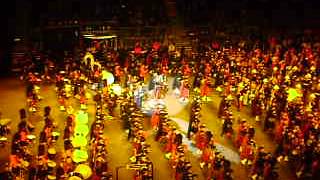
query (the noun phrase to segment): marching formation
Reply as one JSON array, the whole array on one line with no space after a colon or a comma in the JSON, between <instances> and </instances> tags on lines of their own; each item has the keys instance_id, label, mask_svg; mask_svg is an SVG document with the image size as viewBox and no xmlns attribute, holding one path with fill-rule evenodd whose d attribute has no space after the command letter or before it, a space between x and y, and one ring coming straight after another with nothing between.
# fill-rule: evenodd
<instances>
[{"instance_id":1,"label":"marching formation","mask_svg":"<svg viewBox=\"0 0 320 180\"><path fill-rule=\"evenodd\" d=\"M172 178L178 180L198 179L199 175L192 171L192 166L200 166L204 179L233 179L232 162L217 149L215 139L218 134L232 142L240 156L240 163L251 170L247 176L252 179L275 179L280 176L276 169L278 163L288 162L288 168L292 169L296 178L319 177L320 162L319 119L320 102L319 54L320 50L317 42L292 43L283 45L273 39L269 42L258 42L250 47L242 41L234 41L214 42L187 54L184 49L175 49L173 43L168 48L157 41L146 50L141 43L137 43L132 51L127 51L125 55L115 50L103 46L93 50L89 48L77 59L67 54L63 62L56 62L48 57L40 68L31 63L25 65L21 79L26 82L27 108L20 110L20 123L13 135L9 168L11 177L15 179L30 177L28 179L111 179L112 175L108 166L108 140L104 133L105 121L116 119L119 115L132 146L132 156L129 160L128 167L134 170L134 179L153 179L153 164L148 155L152 148L146 141L147 136L152 135L159 144L173 172ZM41 112L42 103L41 88L46 83L54 87L60 111L65 112L65 123L63 132L59 131L58 125L51 115L51 107L45 105L43 118L44 126L39 135L35 133L35 126L28 119L26 115ZM168 109L176 107L162 103L171 90L180 104L190 104L190 116L187 131L183 132L169 116ZM217 120L222 122L221 132L213 132L202 120L201 107L208 102L212 94L219 95L222 99L219 105ZM277 146L275 152L268 152L264 146L255 140L255 131L259 126L272 138ZM185 142L189 140L199 155L199 164L192 164L187 155L190 151L190 146ZM256 123L251 124L243 117L234 118L234 111L244 111L249 110ZM1 123L1 143L7 140L11 128ZM60 137L64 143L64 150L58 153L56 144ZM94 101L95 116L91 118L88 111ZM150 122L151 134L144 122ZM34 145L39 146L36 154L32 149ZM146 107L151 100L156 103ZM169 79L173 79L173 84L169 84Z\"/></svg>"}]
</instances>

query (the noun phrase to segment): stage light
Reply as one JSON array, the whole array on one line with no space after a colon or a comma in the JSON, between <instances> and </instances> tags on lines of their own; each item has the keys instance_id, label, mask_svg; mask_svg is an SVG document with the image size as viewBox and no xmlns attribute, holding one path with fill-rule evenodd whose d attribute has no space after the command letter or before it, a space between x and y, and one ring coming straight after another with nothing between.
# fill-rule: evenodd
<instances>
[{"instance_id":1,"label":"stage light","mask_svg":"<svg viewBox=\"0 0 320 180\"><path fill-rule=\"evenodd\" d=\"M14 38L14 40L13 38L14 42L18 42L21 41L21 38Z\"/></svg>"},{"instance_id":2,"label":"stage light","mask_svg":"<svg viewBox=\"0 0 320 180\"><path fill-rule=\"evenodd\" d=\"M97 40L110 39L118 37L114 35L103 36L89 35L84 35L83 34L84 38Z\"/></svg>"}]
</instances>

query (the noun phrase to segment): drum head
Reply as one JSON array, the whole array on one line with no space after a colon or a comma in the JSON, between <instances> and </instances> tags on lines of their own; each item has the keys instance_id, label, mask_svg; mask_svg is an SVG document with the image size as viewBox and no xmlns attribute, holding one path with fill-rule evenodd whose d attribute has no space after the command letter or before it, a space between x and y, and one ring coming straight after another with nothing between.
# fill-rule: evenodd
<instances>
[{"instance_id":1,"label":"drum head","mask_svg":"<svg viewBox=\"0 0 320 180\"><path fill-rule=\"evenodd\" d=\"M11 123L11 119L6 118L4 119L0 119L0 125L2 126L9 125L7 124Z\"/></svg>"},{"instance_id":2,"label":"drum head","mask_svg":"<svg viewBox=\"0 0 320 180\"><path fill-rule=\"evenodd\" d=\"M47 176L48 180L56 180L56 176L50 175Z\"/></svg>"},{"instance_id":3,"label":"drum head","mask_svg":"<svg viewBox=\"0 0 320 180\"><path fill-rule=\"evenodd\" d=\"M32 140L36 138L36 136L34 135L27 135L27 138L30 140Z\"/></svg>"},{"instance_id":4,"label":"drum head","mask_svg":"<svg viewBox=\"0 0 320 180\"><path fill-rule=\"evenodd\" d=\"M30 163L26 161L22 161L21 164L23 167L29 167Z\"/></svg>"},{"instance_id":5,"label":"drum head","mask_svg":"<svg viewBox=\"0 0 320 180\"><path fill-rule=\"evenodd\" d=\"M60 133L58 132L52 132L52 136L60 136Z\"/></svg>"},{"instance_id":6,"label":"drum head","mask_svg":"<svg viewBox=\"0 0 320 180\"><path fill-rule=\"evenodd\" d=\"M55 148L49 148L48 151L48 153L52 155L56 154L56 152Z\"/></svg>"},{"instance_id":7,"label":"drum head","mask_svg":"<svg viewBox=\"0 0 320 180\"><path fill-rule=\"evenodd\" d=\"M0 141L7 141L9 139L5 137L0 137Z\"/></svg>"},{"instance_id":8,"label":"drum head","mask_svg":"<svg viewBox=\"0 0 320 180\"><path fill-rule=\"evenodd\" d=\"M81 180L83 179L77 176L71 176L73 177L69 177L68 180Z\"/></svg>"}]
</instances>

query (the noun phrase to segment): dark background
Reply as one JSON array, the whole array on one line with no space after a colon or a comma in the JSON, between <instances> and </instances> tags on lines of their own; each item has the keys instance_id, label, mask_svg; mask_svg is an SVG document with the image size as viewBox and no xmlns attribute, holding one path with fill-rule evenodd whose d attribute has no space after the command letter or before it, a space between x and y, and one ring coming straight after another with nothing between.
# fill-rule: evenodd
<instances>
[{"instance_id":1,"label":"dark background","mask_svg":"<svg viewBox=\"0 0 320 180\"><path fill-rule=\"evenodd\" d=\"M14 45L13 38L17 36L21 36L30 41L39 40L34 35L39 33L44 26L47 26L49 21L54 20L58 21L71 20L89 21L98 20L116 20L119 26L134 26L138 23L132 22L132 19L142 19L145 21L140 25L155 25L173 23L179 23L189 27L206 25L221 27L228 25L237 25L236 28L243 26L256 26L265 29L275 30L292 29L302 29L306 28L319 29L320 25L320 10L319 1L313 0L46 0L14 0L10 1L2 2L0 12L2 25L0 39L0 51L1 67L5 67L10 61L10 53ZM59 39L59 37L48 37ZM174 4L172 9L170 5ZM72 34L73 32L67 32Z\"/></svg>"}]
</instances>

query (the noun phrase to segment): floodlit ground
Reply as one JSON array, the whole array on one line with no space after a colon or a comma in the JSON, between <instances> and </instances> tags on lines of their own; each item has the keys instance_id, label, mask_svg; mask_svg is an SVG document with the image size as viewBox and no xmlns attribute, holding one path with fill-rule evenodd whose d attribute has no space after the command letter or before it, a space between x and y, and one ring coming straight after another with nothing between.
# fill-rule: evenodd
<instances>
[{"instance_id":1,"label":"floodlit ground","mask_svg":"<svg viewBox=\"0 0 320 180\"><path fill-rule=\"evenodd\" d=\"M223 154L233 162L232 166L234 170L234 175L235 179L247 179L250 169L240 165L239 160L238 150L233 146L231 141L220 136L222 124L221 120L217 116L217 110L221 99L218 94L214 93L210 96L210 100L202 106L201 115L202 113L201 121L206 124L209 129L214 133L218 149L224 151ZM128 162L132 152L131 144L127 140L127 134L122 128L122 124L117 115L113 120L107 120L105 124L105 135L109 140L108 150L109 156L109 166L115 176L115 168L124 165ZM0 92L0 110L3 114L3 118L8 118L12 119L12 133L16 132L16 128L19 120L19 108L26 108L25 88L22 82L13 78L1 79ZM52 107L52 115L59 125L58 129L63 132L66 113L59 111L54 86L45 85L41 87L41 94L44 98L41 102L41 111L34 114L29 114L31 121L36 126L35 135L38 136L43 126L43 107L48 105ZM147 140L151 147L152 151L149 156L154 165L154 180L174 179L172 172L158 142L154 142L152 130L146 117L145 128L149 135ZM186 126L188 122L190 105L188 103L180 102L170 88L168 94L163 101L168 107L170 117L176 122L182 132L186 131ZM256 128L256 142L260 145L264 145L266 149L273 152L275 145L270 137L263 132L260 124L256 123L253 118L250 117L248 109L244 108L241 112L233 111L235 117L239 116L246 118L248 122ZM188 144L190 152L186 155L192 163L194 171L200 175L198 179L204 179L202 175L196 151L191 142L185 139L184 142ZM0 158L0 170L3 171L5 162L8 161L10 150L9 146L1 149ZM283 168L280 164L280 179L294 179L291 172L287 168ZM131 172L122 167L119 171L119 180L127 180L130 176ZM89 124L92 123L95 111L93 103L91 99L88 106L89 118ZM57 143L58 152L63 150L63 142L61 137ZM71 102L76 109L80 108L76 102ZM235 123L235 130L237 127L237 123ZM33 146L37 147L37 143ZM35 153L37 148L34 148Z\"/></svg>"}]
</instances>

